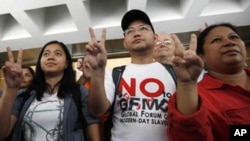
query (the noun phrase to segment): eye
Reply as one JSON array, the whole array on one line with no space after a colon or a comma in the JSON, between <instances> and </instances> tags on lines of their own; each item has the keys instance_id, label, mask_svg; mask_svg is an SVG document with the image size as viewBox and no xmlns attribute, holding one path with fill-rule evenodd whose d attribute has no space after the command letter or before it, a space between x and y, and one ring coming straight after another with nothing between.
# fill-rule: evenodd
<instances>
[{"instance_id":1,"label":"eye","mask_svg":"<svg viewBox=\"0 0 250 141\"><path fill-rule=\"evenodd\" d=\"M220 38L217 38L213 39L211 43L218 43L222 40Z\"/></svg>"},{"instance_id":2,"label":"eye","mask_svg":"<svg viewBox=\"0 0 250 141\"><path fill-rule=\"evenodd\" d=\"M62 56L62 53L60 52L55 52L55 55L58 56Z\"/></svg>"},{"instance_id":3,"label":"eye","mask_svg":"<svg viewBox=\"0 0 250 141\"><path fill-rule=\"evenodd\" d=\"M126 31L125 29L124 35L127 36L133 33L134 33L134 29L127 29Z\"/></svg>"},{"instance_id":4,"label":"eye","mask_svg":"<svg viewBox=\"0 0 250 141\"><path fill-rule=\"evenodd\" d=\"M235 39L239 39L241 38L237 35L232 35L231 34L230 39L235 40Z\"/></svg>"},{"instance_id":5,"label":"eye","mask_svg":"<svg viewBox=\"0 0 250 141\"><path fill-rule=\"evenodd\" d=\"M155 46L160 46L161 45L161 41L157 41L155 44Z\"/></svg>"},{"instance_id":6,"label":"eye","mask_svg":"<svg viewBox=\"0 0 250 141\"><path fill-rule=\"evenodd\" d=\"M170 40L167 40L163 42L164 44L164 45L168 46L172 44Z\"/></svg>"},{"instance_id":7,"label":"eye","mask_svg":"<svg viewBox=\"0 0 250 141\"><path fill-rule=\"evenodd\" d=\"M48 52L44 52L42 56L46 56L45 57L49 55L49 53Z\"/></svg>"},{"instance_id":8,"label":"eye","mask_svg":"<svg viewBox=\"0 0 250 141\"><path fill-rule=\"evenodd\" d=\"M145 25L141 26L139 28L140 31L148 31L149 29L149 27Z\"/></svg>"}]
</instances>

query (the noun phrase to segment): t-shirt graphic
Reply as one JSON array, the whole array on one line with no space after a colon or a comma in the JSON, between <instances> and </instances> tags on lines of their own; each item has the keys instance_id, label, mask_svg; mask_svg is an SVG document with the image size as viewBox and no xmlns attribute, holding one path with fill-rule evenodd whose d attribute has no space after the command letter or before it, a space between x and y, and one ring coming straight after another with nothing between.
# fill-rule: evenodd
<instances>
[{"instance_id":1,"label":"t-shirt graphic","mask_svg":"<svg viewBox=\"0 0 250 141\"><path fill-rule=\"evenodd\" d=\"M113 118L113 126L111 130L112 136L112 141L123 141L132 140L141 141L148 140L167 141L166 131L168 123L167 122L167 118L168 114L167 109L169 99L176 90L176 86L174 81L172 77L163 65L157 62L153 62L155 63L142 65L134 64L128 64L124 71L118 87L119 94L116 95ZM105 87L106 93L111 104L114 99L114 92L115 86L112 77L111 72L106 73ZM156 68L153 71L152 68Z\"/></svg>"},{"instance_id":2,"label":"t-shirt graphic","mask_svg":"<svg viewBox=\"0 0 250 141\"><path fill-rule=\"evenodd\" d=\"M57 94L50 95L46 94L45 95L40 102L35 99L32 103L24 118L24 122L23 126L24 130L25 140L34 141L61 141L62 139L62 131L63 111L63 100L59 99L58 100Z\"/></svg>"},{"instance_id":3,"label":"t-shirt graphic","mask_svg":"<svg viewBox=\"0 0 250 141\"><path fill-rule=\"evenodd\" d=\"M149 78L142 80L142 81L138 89L140 89L141 93L142 96L135 96L139 94L137 94L134 86L136 79L131 79L129 83L132 86L128 86L128 83L122 78L120 82L119 89L119 93L117 97L116 106L114 106L120 108L121 114L119 118L120 122L131 123L147 124L151 124L165 126L167 125L167 105L168 101L172 94L164 91L164 86L162 82L155 78ZM124 90L122 92L122 89L126 89Z\"/></svg>"}]
</instances>

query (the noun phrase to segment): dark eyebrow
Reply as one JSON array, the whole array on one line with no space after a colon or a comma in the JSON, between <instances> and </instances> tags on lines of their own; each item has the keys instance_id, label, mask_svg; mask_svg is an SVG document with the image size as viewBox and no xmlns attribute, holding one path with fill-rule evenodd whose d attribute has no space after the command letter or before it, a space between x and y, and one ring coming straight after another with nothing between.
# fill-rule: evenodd
<instances>
[{"instance_id":1,"label":"dark eyebrow","mask_svg":"<svg viewBox=\"0 0 250 141\"><path fill-rule=\"evenodd\" d=\"M58 49L58 50L53 51L55 52L59 52L57 51L62 52L64 51Z\"/></svg>"},{"instance_id":2,"label":"dark eyebrow","mask_svg":"<svg viewBox=\"0 0 250 141\"><path fill-rule=\"evenodd\" d=\"M139 24L141 25L138 25L137 27L144 26L147 25L145 26L150 26L146 24ZM134 29L135 27L129 27L126 29Z\"/></svg>"}]
</instances>

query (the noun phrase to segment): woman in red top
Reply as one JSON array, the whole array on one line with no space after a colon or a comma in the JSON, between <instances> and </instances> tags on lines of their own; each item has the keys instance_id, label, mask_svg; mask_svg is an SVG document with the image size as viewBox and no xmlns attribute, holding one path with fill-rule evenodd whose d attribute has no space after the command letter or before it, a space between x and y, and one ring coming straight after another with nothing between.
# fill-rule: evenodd
<instances>
[{"instance_id":1,"label":"woman in red top","mask_svg":"<svg viewBox=\"0 0 250 141\"><path fill-rule=\"evenodd\" d=\"M177 37L173 36L177 48L175 51L175 59L172 61L178 78L178 86L176 94L171 99L169 105L169 113L168 117L169 127L167 132L170 141L230 141L230 125L245 125L250 124L250 69L245 67L247 54L245 45L234 26L228 23L221 24L208 26L205 30L200 33L197 41L195 35L191 36L190 46L188 50L184 50L182 45ZM203 80L198 84L196 83L200 72L202 71L204 64L208 72L204 76ZM198 55L194 52L196 51Z\"/></svg>"}]
</instances>

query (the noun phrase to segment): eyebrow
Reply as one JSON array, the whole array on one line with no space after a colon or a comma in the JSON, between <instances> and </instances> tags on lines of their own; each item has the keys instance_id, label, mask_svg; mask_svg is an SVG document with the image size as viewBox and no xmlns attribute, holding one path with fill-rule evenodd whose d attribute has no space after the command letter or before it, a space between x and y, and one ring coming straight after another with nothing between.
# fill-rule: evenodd
<instances>
[{"instance_id":1,"label":"eyebrow","mask_svg":"<svg viewBox=\"0 0 250 141\"><path fill-rule=\"evenodd\" d=\"M51 50L53 51L49 50L44 50L44 52L57 52L58 51L63 52L63 50L58 49L56 50Z\"/></svg>"},{"instance_id":2,"label":"eyebrow","mask_svg":"<svg viewBox=\"0 0 250 141\"><path fill-rule=\"evenodd\" d=\"M162 41L173 41L170 39L165 39Z\"/></svg>"},{"instance_id":3,"label":"eyebrow","mask_svg":"<svg viewBox=\"0 0 250 141\"><path fill-rule=\"evenodd\" d=\"M143 26L148 24L141 24L137 26L138 27ZM131 27L131 26L126 29L134 29L135 27Z\"/></svg>"}]
</instances>

